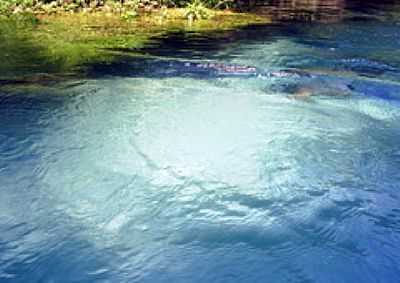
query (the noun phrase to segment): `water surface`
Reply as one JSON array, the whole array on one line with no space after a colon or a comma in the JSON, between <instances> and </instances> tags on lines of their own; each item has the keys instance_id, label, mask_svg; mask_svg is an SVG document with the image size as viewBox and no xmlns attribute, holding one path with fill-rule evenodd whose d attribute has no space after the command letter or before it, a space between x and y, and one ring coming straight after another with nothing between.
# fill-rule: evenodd
<instances>
[{"instance_id":1,"label":"water surface","mask_svg":"<svg viewBox=\"0 0 400 283\"><path fill-rule=\"evenodd\" d=\"M143 56L131 57L129 47L116 61L86 65L81 80L64 81L44 86L7 86L0 90L0 282L397 282L400 275L400 212L399 208L400 166L400 37L398 24L392 17L383 20L371 19L364 21L352 18L329 25L318 23L278 23L266 26L253 26L233 31L209 34L172 32L154 39L142 49ZM173 73L165 62L212 62L253 66L264 73L289 69L299 70L303 75L286 77L197 75L187 71ZM306 89L312 97L296 97L296 91Z\"/></svg>"}]
</instances>

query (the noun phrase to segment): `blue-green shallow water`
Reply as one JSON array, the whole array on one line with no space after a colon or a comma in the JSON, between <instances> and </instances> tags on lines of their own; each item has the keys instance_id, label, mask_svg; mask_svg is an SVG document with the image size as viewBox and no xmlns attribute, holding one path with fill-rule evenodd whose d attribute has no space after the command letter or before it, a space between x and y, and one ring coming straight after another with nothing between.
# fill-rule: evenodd
<instances>
[{"instance_id":1,"label":"blue-green shallow water","mask_svg":"<svg viewBox=\"0 0 400 283\"><path fill-rule=\"evenodd\" d=\"M66 87L64 83L48 88L2 90L0 97L0 282L398 282L400 277L400 80L400 26L393 21L346 22L331 25L301 24L286 26L251 27L234 33L217 48L208 48L215 38L197 34L173 35L173 42L161 38L145 51L162 59L167 56L184 60L197 59L255 66L263 71L290 67L319 73L312 78L227 77L223 78L197 77L187 74L169 76L167 72L153 76L143 68L142 61L124 58L119 64L91 67L90 78ZM306 99L294 98L288 90L293 85L311 89L316 96Z\"/></svg>"}]
</instances>

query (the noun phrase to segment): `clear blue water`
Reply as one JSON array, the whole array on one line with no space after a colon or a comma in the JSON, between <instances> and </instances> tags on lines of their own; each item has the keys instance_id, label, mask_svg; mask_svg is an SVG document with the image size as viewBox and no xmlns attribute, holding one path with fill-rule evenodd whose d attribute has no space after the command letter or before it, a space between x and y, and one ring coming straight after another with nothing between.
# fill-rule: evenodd
<instances>
[{"instance_id":1,"label":"clear blue water","mask_svg":"<svg viewBox=\"0 0 400 283\"><path fill-rule=\"evenodd\" d=\"M152 59L121 58L120 62L103 66L92 66L90 76L76 84L62 83L42 88L17 88L0 91L0 282L325 282L400 282L400 25L394 21L348 21L328 25L298 23L289 25L258 26L216 35L176 34L155 40L145 51ZM197 77L190 73L146 72L167 58L177 60L215 61L230 64L249 65L265 71L295 68L313 75L285 77ZM309 97L296 96L296 88L314 94Z\"/></svg>"}]
</instances>

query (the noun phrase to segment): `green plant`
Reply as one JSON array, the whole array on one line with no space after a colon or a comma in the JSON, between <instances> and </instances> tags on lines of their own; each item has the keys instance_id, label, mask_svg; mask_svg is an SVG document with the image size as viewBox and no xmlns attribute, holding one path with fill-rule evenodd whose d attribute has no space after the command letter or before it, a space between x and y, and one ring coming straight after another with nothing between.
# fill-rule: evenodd
<instances>
[{"instance_id":1,"label":"green plant","mask_svg":"<svg viewBox=\"0 0 400 283\"><path fill-rule=\"evenodd\" d=\"M136 18L138 16L138 12L137 14L136 10L130 10L132 11L128 11L124 13L121 15L121 19L126 20L130 20Z\"/></svg>"},{"instance_id":2,"label":"green plant","mask_svg":"<svg viewBox=\"0 0 400 283\"><path fill-rule=\"evenodd\" d=\"M196 20L205 19L209 18L210 14L207 8L204 3L200 0L194 0L190 3L188 3L185 9L185 17L190 20Z\"/></svg>"},{"instance_id":3,"label":"green plant","mask_svg":"<svg viewBox=\"0 0 400 283\"><path fill-rule=\"evenodd\" d=\"M10 8L10 4L6 1L2 1L0 0L0 12L1 14L5 14L9 12Z\"/></svg>"}]
</instances>

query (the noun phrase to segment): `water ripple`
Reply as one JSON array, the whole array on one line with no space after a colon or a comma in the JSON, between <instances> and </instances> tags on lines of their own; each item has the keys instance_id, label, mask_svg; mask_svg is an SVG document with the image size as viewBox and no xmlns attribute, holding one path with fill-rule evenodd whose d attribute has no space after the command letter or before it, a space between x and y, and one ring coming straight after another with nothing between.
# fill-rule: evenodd
<instances>
[{"instance_id":1,"label":"water ripple","mask_svg":"<svg viewBox=\"0 0 400 283\"><path fill-rule=\"evenodd\" d=\"M362 27L347 26L352 32L338 27L336 38L324 28L318 36L314 27L294 27L295 33L279 34L283 31L257 31L264 41L245 40L224 50L228 62L259 67L263 70L297 67L302 75L285 78L199 78L175 76L153 77L147 74L124 77L112 76L54 88L0 93L0 209L0 281L21 282L206 282L357 282L396 282L400 272L399 186L400 180L399 88L393 79L398 72L397 63L390 64L361 50L357 57L348 49L358 38L349 39L341 45L337 38L355 34L367 35ZM315 91L306 99L294 98L288 89L294 85ZM192 44L194 49L207 47L201 40ZM311 68L322 61L329 70ZM182 49L178 56L197 53ZM379 27L389 32L393 29L383 24ZM334 96L345 90L347 95ZM302 31L304 39L296 38Z\"/></svg>"}]
</instances>

